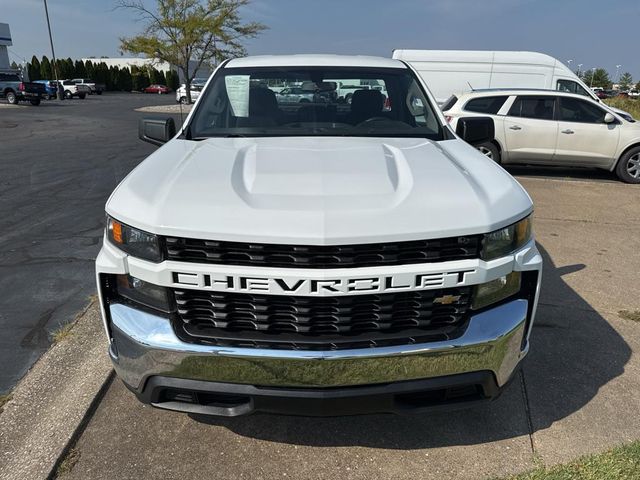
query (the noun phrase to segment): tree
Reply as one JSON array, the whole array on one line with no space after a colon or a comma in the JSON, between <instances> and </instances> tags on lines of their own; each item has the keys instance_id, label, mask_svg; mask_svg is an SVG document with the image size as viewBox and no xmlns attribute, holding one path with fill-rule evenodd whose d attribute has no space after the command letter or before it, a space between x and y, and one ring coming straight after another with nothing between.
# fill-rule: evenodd
<instances>
[{"instance_id":1,"label":"tree","mask_svg":"<svg viewBox=\"0 0 640 480\"><path fill-rule=\"evenodd\" d=\"M147 8L143 0L119 0L118 7L134 11L145 24L143 32L139 35L129 38L120 38L121 50L137 54L144 54L151 58L167 62L180 69L185 80L187 101L191 103L190 86L200 66L218 62L224 59L244 55L246 51L241 42L246 39L255 37L267 28L263 24L256 22L243 23L240 18L240 9L250 4L250 0L156 0L156 9Z\"/></svg>"},{"instance_id":2,"label":"tree","mask_svg":"<svg viewBox=\"0 0 640 480\"><path fill-rule=\"evenodd\" d=\"M632 85L633 84L633 80L632 75L628 72L626 72L621 75L619 82L619 90L624 91L628 91Z\"/></svg>"},{"instance_id":3,"label":"tree","mask_svg":"<svg viewBox=\"0 0 640 480\"><path fill-rule=\"evenodd\" d=\"M14 61L12 61L11 64L10 68L13 70L19 70L20 68L18 64Z\"/></svg>"},{"instance_id":4,"label":"tree","mask_svg":"<svg viewBox=\"0 0 640 480\"><path fill-rule=\"evenodd\" d=\"M32 81L41 79L40 68L40 63L37 57L34 55L31 60L29 64L28 69L29 80Z\"/></svg>"},{"instance_id":5,"label":"tree","mask_svg":"<svg viewBox=\"0 0 640 480\"><path fill-rule=\"evenodd\" d=\"M131 69L132 85L132 90L139 91L143 90L150 85L150 81L147 72L147 68L140 68L134 65L133 65Z\"/></svg>"},{"instance_id":6,"label":"tree","mask_svg":"<svg viewBox=\"0 0 640 480\"><path fill-rule=\"evenodd\" d=\"M86 76L90 79L95 80L95 71L93 62L88 60L85 63Z\"/></svg>"},{"instance_id":7,"label":"tree","mask_svg":"<svg viewBox=\"0 0 640 480\"><path fill-rule=\"evenodd\" d=\"M605 69L601 68L597 68L594 70L589 70L585 71L582 79L584 83L591 87L597 87L606 89L610 89L612 84L608 73Z\"/></svg>"},{"instance_id":8,"label":"tree","mask_svg":"<svg viewBox=\"0 0 640 480\"><path fill-rule=\"evenodd\" d=\"M49 80L54 78L54 75L52 71L52 67L50 62L47 56L46 55L42 57L42 60L40 64L40 74L42 79L46 79Z\"/></svg>"},{"instance_id":9,"label":"tree","mask_svg":"<svg viewBox=\"0 0 640 480\"><path fill-rule=\"evenodd\" d=\"M81 60L76 60L74 64L74 77L79 78L88 78L85 63Z\"/></svg>"},{"instance_id":10,"label":"tree","mask_svg":"<svg viewBox=\"0 0 640 480\"><path fill-rule=\"evenodd\" d=\"M173 90L175 90L174 91L178 89L180 84L179 77L176 71L172 70L169 70L166 75L167 86Z\"/></svg>"}]
</instances>

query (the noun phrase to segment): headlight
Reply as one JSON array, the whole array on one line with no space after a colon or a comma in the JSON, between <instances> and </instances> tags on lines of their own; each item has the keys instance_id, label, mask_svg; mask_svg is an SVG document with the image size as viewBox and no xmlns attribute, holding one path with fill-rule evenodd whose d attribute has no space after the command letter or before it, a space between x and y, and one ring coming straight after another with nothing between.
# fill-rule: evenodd
<instances>
[{"instance_id":1,"label":"headlight","mask_svg":"<svg viewBox=\"0 0 640 480\"><path fill-rule=\"evenodd\" d=\"M168 313L172 311L171 304L169 298L168 293L166 288L149 283L135 277L126 275L116 275L115 287L118 295L137 303Z\"/></svg>"},{"instance_id":2,"label":"headlight","mask_svg":"<svg viewBox=\"0 0 640 480\"><path fill-rule=\"evenodd\" d=\"M108 216L107 221L107 237L110 242L117 247L130 255L157 263L163 260L159 239L156 235L128 226Z\"/></svg>"},{"instance_id":3,"label":"headlight","mask_svg":"<svg viewBox=\"0 0 640 480\"><path fill-rule=\"evenodd\" d=\"M510 254L522 247L532 238L532 220L530 215L516 223L497 231L484 235L482 253L482 260L490 260Z\"/></svg>"},{"instance_id":4,"label":"headlight","mask_svg":"<svg viewBox=\"0 0 640 480\"><path fill-rule=\"evenodd\" d=\"M515 271L507 275L486 283L475 285L473 294L472 309L477 310L505 299L519 292L521 287L521 273Z\"/></svg>"}]
</instances>

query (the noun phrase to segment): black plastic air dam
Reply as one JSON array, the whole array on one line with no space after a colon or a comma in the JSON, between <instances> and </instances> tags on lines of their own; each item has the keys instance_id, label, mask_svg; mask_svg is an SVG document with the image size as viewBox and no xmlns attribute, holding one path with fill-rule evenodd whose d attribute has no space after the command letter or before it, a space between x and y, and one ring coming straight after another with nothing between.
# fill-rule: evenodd
<instances>
[{"instance_id":1,"label":"black plastic air dam","mask_svg":"<svg viewBox=\"0 0 640 480\"><path fill-rule=\"evenodd\" d=\"M411 414L466 408L497 398L516 375L517 368L508 383L499 388L491 371L483 371L411 381L365 386L329 388L298 388L292 389L200 381L158 376L150 377L141 393L134 392L141 402L165 409L200 415L235 417L259 412L275 414L307 416L341 416L380 413Z\"/></svg>"}]
</instances>

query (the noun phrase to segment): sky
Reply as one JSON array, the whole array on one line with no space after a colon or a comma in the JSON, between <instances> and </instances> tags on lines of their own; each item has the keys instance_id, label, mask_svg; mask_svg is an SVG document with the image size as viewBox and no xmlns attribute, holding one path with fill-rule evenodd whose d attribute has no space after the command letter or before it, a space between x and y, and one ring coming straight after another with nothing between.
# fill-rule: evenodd
<instances>
[{"instance_id":1,"label":"sky","mask_svg":"<svg viewBox=\"0 0 640 480\"><path fill-rule=\"evenodd\" d=\"M587 0L254 0L243 13L243 19L263 22L270 28L258 38L245 43L250 54L310 53L367 54L389 57L396 48L494 50L527 50L547 53L570 65L573 70L581 63L583 69L601 67L607 69L615 82L616 65L621 65L619 73L629 71L636 81L640 80L640 43L637 32L640 24L640 0L617 0L610 2ZM143 28L131 12L114 9L115 0L48 0L55 49L58 57L119 56L119 37L135 35ZM10 58L18 63L33 56L51 55L42 0L0 0L0 22L10 23L14 46L10 48ZM145 0L151 6L154 0Z\"/></svg>"}]
</instances>

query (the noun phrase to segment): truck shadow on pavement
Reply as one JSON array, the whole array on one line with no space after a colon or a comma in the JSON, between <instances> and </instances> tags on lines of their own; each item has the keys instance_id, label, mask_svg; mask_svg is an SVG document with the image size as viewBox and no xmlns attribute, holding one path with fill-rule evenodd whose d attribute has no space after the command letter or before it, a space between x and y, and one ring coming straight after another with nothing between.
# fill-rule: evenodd
<instances>
[{"instance_id":1,"label":"truck shadow on pavement","mask_svg":"<svg viewBox=\"0 0 640 480\"><path fill-rule=\"evenodd\" d=\"M493 402L462 411L405 416L377 415L350 417L317 418L258 415L234 418L192 417L195 421L224 427L240 435L269 441L309 446L361 446L391 449L416 449L449 446L478 444L532 434L578 411L595 397L601 387L622 373L631 353L629 346L610 324L563 280L562 276L587 268L583 264L557 267L542 246L538 246L544 258L543 287L535 325L531 336L531 350L522 370L500 397Z\"/></svg>"}]
</instances>

